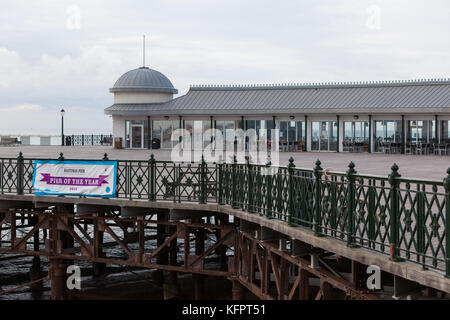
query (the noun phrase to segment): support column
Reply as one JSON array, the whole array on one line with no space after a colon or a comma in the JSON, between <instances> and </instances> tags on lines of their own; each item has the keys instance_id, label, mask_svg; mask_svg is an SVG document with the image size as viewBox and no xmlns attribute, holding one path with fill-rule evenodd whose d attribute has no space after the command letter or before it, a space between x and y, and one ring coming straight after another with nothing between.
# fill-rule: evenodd
<instances>
[{"instance_id":1,"label":"support column","mask_svg":"<svg viewBox=\"0 0 450 320\"><path fill-rule=\"evenodd\" d=\"M401 147L401 154L405 154L405 122L404 115L400 116L402 117L402 123L401 140L402 138Z\"/></svg>"},{"instance_id":2,"label":"support column","mask_svg":"<svg viewBox=\"0 0 450 320\"><path fill-rule=\"evenodd\" d=\"M165 282L163 287L164 289L164 300L176 299L178 297L179 293L177 277L177 271L169 271L169 280ZM169 247L169 263L172 267L177 265L177 252L178 254L177 245L177 238L176 238L170 242ZM174 234L177 230L177 226L169 226L170 234Z\"/></svg>"},{"instance_id":3,"label":"support column","mask_svg":"<svg viewBox=\"0 0 450 320\"><path fill-rule=\"evenodd\" d=\"M232 300L244 300L245 298L245 288L242 286L238 280L232 280Z\"/></svg>"},{"instance_id":4,"label":"support column","mask_svg":"<svg viewBox=\"0 0 450 320\"><path fill-rule=\"evenodd\" d=\"M435 138L437 143L440 143L439 134L439 128L438 119L438 115L435 115Z\"/></svg>"},{"instance_id":5,"label":"support column","mask_svg":"<svg viewBox=\"0 0 450 320\"><path fill-rule=\"evenodd\" d=\"M151 117L149 116L147 116L147 120L148 134L148 144L147 149L151 149Z\"/></svg>"},{"instance_id":6,"label":"support column","mask_svg":"<svg viewBox=\"0 0 450 320\"><path fill-rule=\"evenodd\" d=\"M179 116L179 129L184 129L183 127L183 123L182 116ZM184 148L182 144L185 142L183 142L183 138L180 134L179 139L179 141L181 149L184 150Z\"/></svg>"},{"instance_id":7,"label":"support column","mask_svg":"<svg viewBox=\"0 0 450 320\"><path fill-rule=\"evenodd\" d=\"M197 228L196 232L195 241L195 255L198 256L204 252L205 248L206 231L202 228ZM194 290L195 300L202 300L204 297L204 280L205 276L198 274L193 274L194 286ZM203 219L199 218L191 219L197 223L201 223Z\"/></svg>"},{"instance_id":8,"label":"support column","mask_svg":"<svg viewBox=\"0 0 450 320\"><path fill-rule=\"evenodd\" d=\"M341 143L340 138L340 116L338 115L336 116L337 128L337 151L339 154L340 150Z\"/></svg>"},{"instance_id":9,"label":"support column","mask_svg":"<svg viewBox=\"0 0 450 320\"><path fill-rule=\"evenodd\" d=\"M372 141L373 137L372 128L372 115L367 116L369 117L369 138L368 136L369 140L368 151L370 153L372 153Z\"/></svg>"},{"instance_id":10,"label":"support column","mask_svg":"<svg viewBox=\"0 0 450 320\"><path fill-rule=\"evenodd\" d=\"M42 271L40 261L40 256L34 256L32 261L32 265L29 272L30 282L36 280L42 277ZM39 281L31 286L32 293L33 299L38 299L41 295L43 288L43 282ZM40 241L39 237L40 229L38 229L33 236L33 251L37 252L40 250L39 245L39 241ZM38 221L38 215L33 215L29 220L32 225L36 225Z\"/></svg>"},{"instance_id":11,"label":"support column","mask_svg":"<svg viewBox=\"0 0 450 320\"><path fill-rule=\"evenodd\" d=\"M95 248L97 257L103 257L105 256L102 250L102 248L104 237L104 233L103 228L100 230L98 222L99 215L104 217L104 214L97 214L96 213L97 217L94 221L93 219L94 236ZM106 264L104 263L97 262L93 262L92 266L93 270L93 274L92 274L94 278L98 278L104 276L106 272Z\"/></svg>"},{"instance_id":12,"label":"support column","mask_svg":"<svg viewBox=\"0 0 450 320\"><path fill-rule=\"evenodd\" d=\"M305 115L305 152L309 151L308 150L309 141L308 138L309 140L308 133L308 117L309 116Z\"/></svg>"},{"instance_id":13,"label":"support column","mask_svg":"<svg viewBox=\"0 0 450 320\"><path fill-rule=\"evenodd\" d=\"M67 298L67 287L66 283L67 279L67 272L66 274L67 265L66 261L61 259L50 259L50 272L51 288L51 300L63 300Z\"/></svg>"},{"instance_id":14,"label":"support column","mask_svg":"<svg viewBox=\"0 0 450 320\"><path fill-rule=\"evenodd\" d=\"M213 130L214 128L214 120L213 116L210 116L210 123L211 135L210 140L211 146L210 146L212 151L213 150L214 150L213 146L214 136L215 131Z\"/></svg>"},{"instance_id":15,"label":"support column","mask_svg":"<svg viewBox=\"0 0 450 320\"><path fill-rule=\"evenodd\" d=\"M69 235L68 231L62 231L58 230L57 215L63 220L68 218L63 214L73 214L73 206L70 207L65 205L57 205L50 226L50 239L49 243L51 251L51 254L49 258L49 272L51 284L51 299L56 300L62 300L68 298L67 279L67 271L68 261L66 260L56 258L57 255L62 253L62 249L73 248L74 239ZM71 227L70 223L66 220L69 227Z\"/></svg>"},{"instance_id":16,"label":"support column","mask_svg":"<svg viewBox=\"0 0 450 320\"><path fill-rule=\"evenodd\" d=\"M163 245L165 241L166 225L158 224L157 227L157 245L158 249L161 245ZM155 270L152 274L152 279L155 283L156 284L160 286L163 286L164 280L163 270L157 269L159 270ZM160 265L167 265L168 263L168 255L169 254L166 253L162 254L157 254L156 259L156 263ZM158 214L157 219L158 222L168 221L168 215L166 214Z\"/></svg>"},{"instance_id":17,"label":"support column","mask_svg":"<svg viewBox=\"0 0 450 320\"><path fill-rule=\"evenodd\" d=\"M299 300L308 300L310 299L309 290L310 289L309 284L309 273L305 270L302 267L299 271L300 282L299 285Z\"/></svg>"},{"instance_id":18,"label":"support column","mask_svg":"<svg viewBox=\"0 0 450 320\"><path fill-rule=\"evenodd\" d=\"M220 260L221 270L223 271L227 271L228 269L227 258L226 256L227 246L223 245L218 248L218 251L220 256ZM224 214L225 215L221 215L218 217L218 221L220 225L225 225L229 223L229 216ZM217 240L219 240L221 236L221 231L217 229Z\"/></svg>"}]
</instances>

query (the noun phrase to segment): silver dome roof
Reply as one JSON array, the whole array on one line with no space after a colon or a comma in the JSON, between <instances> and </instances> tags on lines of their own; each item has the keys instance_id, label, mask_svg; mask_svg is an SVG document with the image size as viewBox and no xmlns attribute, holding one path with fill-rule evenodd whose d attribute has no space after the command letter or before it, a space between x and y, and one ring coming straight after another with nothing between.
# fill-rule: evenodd
<instances>
[{"instance_id":1,"label":"silver dome roof","mask_svg":"<svg viewBox=\"0 0 450 320\"><path fill-rule=\"evenodd\" d=\"M110 92L134 92L139 91L144 92L148 91L155 92L164 92L176 94L178 90L174 88L171 82L166 76L159 72L155 70L151 69L147 67L140 67L140 68L129 71L124 74L118 79L114 85L110 90Z\"/></svg>"}]
</instances>

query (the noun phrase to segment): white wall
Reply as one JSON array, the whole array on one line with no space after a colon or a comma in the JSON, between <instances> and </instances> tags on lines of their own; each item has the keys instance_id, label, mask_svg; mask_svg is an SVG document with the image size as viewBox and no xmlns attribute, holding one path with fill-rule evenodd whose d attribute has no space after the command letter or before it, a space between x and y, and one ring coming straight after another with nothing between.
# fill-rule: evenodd
<instances>
[{"instance_id":1,"label":"white wall","mask_svg":"<svg viewBox=\"0 0 450 320\"><path fill-rule=\"evenodd\" d=\"M129 103L157 103L169 101L173 98L173 94L171 93L146 92L114 92L114 104Z\"/></svg>"},{"instance_id":2,"label":"white wall","mask_svg":"<svg viewBox=\"0 0 450 320\"><path fill-rule=\"evenodd\" d=\"M121 116L112 116L113 125L112 128L113 138L120 137L122 138L122 147L125 147L125 117Z\"/></svg>"}]
</instances>

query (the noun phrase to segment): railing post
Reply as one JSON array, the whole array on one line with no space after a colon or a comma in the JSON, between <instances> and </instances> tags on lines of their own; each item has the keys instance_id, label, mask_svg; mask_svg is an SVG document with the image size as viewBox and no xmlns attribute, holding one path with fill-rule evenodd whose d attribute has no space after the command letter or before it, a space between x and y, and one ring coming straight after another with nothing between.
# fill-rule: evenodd
<instances>
[{"instance_id":1,"label":"railing post","mask_svg":"<svg viewBox=\"0 0 450 320\"><path fill-rule=\"evenodd\" d=\"M356 196L355 183L355 179L356 170L354 169L355 165L353 162L350 162L348 166L349 168L346 173L348 183L347 190L347 246L351 247L355 247L355 207L356 209L355 202Z\"/></svg>"},{"instance_id":2,"label":"railing post","mask_svg":"<svg viewBox=\"0 0 450 320\"><path fill-rule=\"evenodd\" d=\"M450 166L447 170L447 176L444 180L445 196L445 243L446 241L445 250L445 265L446 271L445 276L446 278L450 278Z\"/></svg>"},{"instance_id":3,"label":"railing post","mask_svg":"<svg viewBox=\"0 0 450 320\"><path fill-rule=\"evenodd\" d=\"M149 191L149 200L151 201L155 201L156 197L155 194L155 190L156 170L156 162L153 154L151 154L149 162L149 171L148 175Z\"/></svg>"},{"instance_id":4,"label":"railing post","mask_svg":"<svg viewBox=\"0 0 450 320\"><path fill-rule=\"evenodd\" d=\"M294 172L295 166L293 157L289 157L288 171L289 177L288 184L289 182L288 199L288 224L292 225L292 219L295 214L295 207L294 203L295 199L294 178Z\"/></svg>"},{"instance_id":5,"label":"railing post","mask_svg":"<svg viewBox=\"0 0 450 320\"><path fill-rule=\"evenodd\" d=\"M94 143L94 136L92 133L91 138L91 144L93 147Z\"/></svg>"},{"instance_id":6,"label":"railing post","mask_svg":"<svg viewBox=\"0 0 450 320\"><path fill-rule=\"evenodd\" d=\"M247 201L247 211L250 213L254 213L254 204L253 206L254 200L254 195L253 188L254 190L253 171L252 173L253 168L250 162L250 155L247 159L247 190L248 194Z\"/></svg>"},{"instance_id":7,"label":"railing post","mask_svg":"<svg viewBox=\"0 0 450 320\"><path fill-rule=\"evenodd\" d=\"M323 173L323 170L321 166L321 161L317 160L315 164L316 165L314 169L315 183L314 205L315 203L314 210L314 235L319 236L321 235L321 222L322 218L321 197L321 177Z\"/></svg>"},{"instance_id":8,"label":"railing post","mask_svg":"<svg viewBox=\"0 0 450 320\"><path fill-rule=\"evenodd\" d=\"M417 199L416 203L417 219L416 225L417 231L416 230L417 238L417 249L419 257L419 261L418 262L422 261L423 267L425 264L425 227L426 229L425 220L425 202L426 198L425 187L419 184L417 187L417 193L416 195ZM422 186L422 191L421 189Z\"/></svg>"},{"instance_id":9,"label":"railing post","mask_svg":"<svg viewBox=\"0 0 450 320\"><path fill-rule=\"evenodd\" d=\"M202 204L206 204L206 170L205 172L206 167L206 163L204 159L204 156L202 155L200 166L200 192L199 203Z\"/></svg>"},{"instance_id":10,"label":"railing post","mask_svg":"<svg viewBox=\"0 0 450 320\"><path fill-rule=\"evenodd\" d=\"M23 195L23 191L24 187L23 187L24 163L24 158L22 152L20 152L18 157L17 160L17 194L19 195Z\"/></svg>"},{"instance_id":11,"label":"railing post","mask_svg":"<svg viewBox=\"0 0 450 320\"><path fill-rule=\"evenodd\" d=\"M273 205L272 192L272 178L271 162L269 161L266 165L264 174L266 178L266 217L270 219L274 218L273 217L273 213L272 209Z\"/></svg>"},{"instance_id":12,"label":"railing post","mask_svg":"<svg viewBox=\"0 0 450 320\"><path fill-rule=\"evenodd\" d=\"M235 155L233 159L232 170L232 207L233 209L237 209L238 208L237 199L237 172L236 174L237 159Z\"/></svg>"},{"instance_id":13,"label":"railing post","mask_svg":"<svg viewBox=\"0 0 450 320\"><path fill-rule=\"evenodd\" d=\"M398 172L399 168L397 164L394 164L391 168L392 171L388 178L388 180L391 186L390 191L390 201L391 199L390 208L390 259L394 261L399 261L398 239L399 235L399 200L398 196L399 190L399 183L398 179L402 176Z\"/></svg>"},{"instance_id":14,"label":"railing post","mask_svg":"<svg viewBox=\"0 0 450 320\"><path fill-rule=\"evenodd\" d=\"M82 146L84 146L84 134L82 134L82 140L81 138L82 142Z\"/></svg>"},{"instance_id":15,"label":"railing post","mask_svg":"<svg viewBox=\"0 0 450 320\"><path fill-rule=\"evenodd\" d=\"M375 232L376 228L376 189L375 185L376 181L374 178L373 180L369 180L368 196L368 229L369 247L371 248L375 248L375 242L376 236Z\"/></svg>"},{"instance_id":16,"label":"railing post","mask_svg":"<svg viewBox=\"0 0 450 320\"><path fill-rule=\"evenodd\" d=\"M218 193L218 204L222 205L225 204L224 201L224 187L225 189L224 182L224 176L223 167L224 165L221 157L219 157L219 161L217 164L218 175L218 179L216 189Z\"/></svg>"}]
</instances>

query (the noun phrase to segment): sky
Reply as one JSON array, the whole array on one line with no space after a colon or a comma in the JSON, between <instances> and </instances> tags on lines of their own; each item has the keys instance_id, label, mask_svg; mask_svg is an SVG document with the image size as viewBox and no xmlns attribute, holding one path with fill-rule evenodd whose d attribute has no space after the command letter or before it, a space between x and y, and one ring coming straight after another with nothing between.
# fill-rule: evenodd
<instances>
[{"instance_id":1,"label":"sky","mask_svg":"<svg viewBox=\"0 0 450 320\"><path fill-rule=\"evenodd\" d=\"M231 0L94 0L85 1L45 0L0 0L0 134L38 133L60 133L60 109L65 108L65 133L110 133L112 129L111 117L104 115L104 109L113 104L113 96L108 90L123 73L142 66L142 34L146 35L146 65L165 74L179 91L179 95L186 94L190 85L207 84L251 84L425 79L434 78L450 78L450 2L446 0Z\"/></svg>"}]
</instances>

